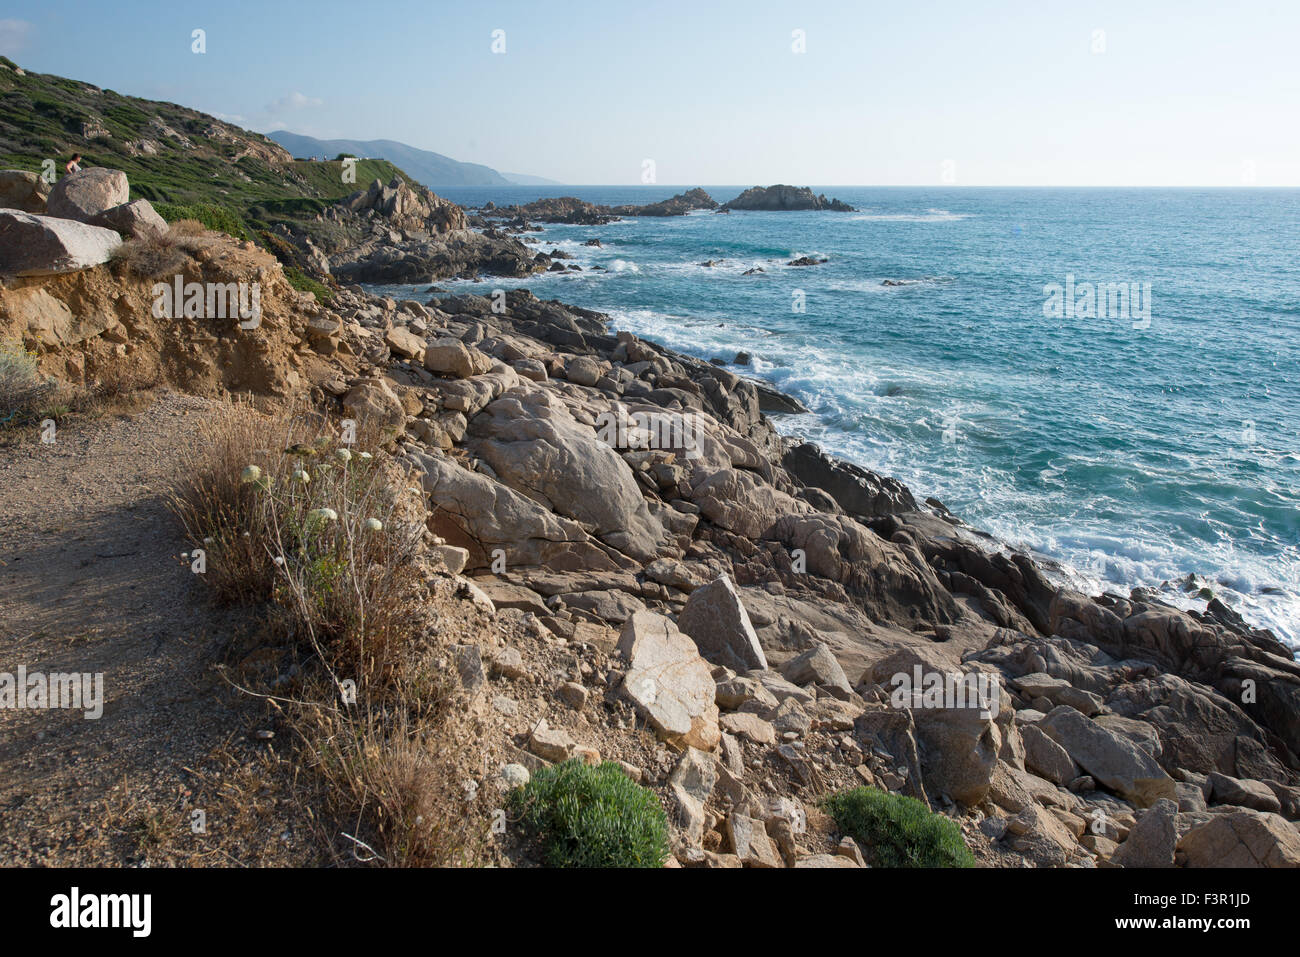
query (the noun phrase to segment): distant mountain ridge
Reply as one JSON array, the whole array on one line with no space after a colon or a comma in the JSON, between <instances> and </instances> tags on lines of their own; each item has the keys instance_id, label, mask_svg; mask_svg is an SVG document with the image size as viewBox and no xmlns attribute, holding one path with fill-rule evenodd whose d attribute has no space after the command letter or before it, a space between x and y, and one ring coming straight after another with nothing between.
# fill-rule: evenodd
<instances>
[{"instance_id":1,"label":"distant mountain ridge","mask_svg":"<svg viewBox=\"0 0 1300 957\"><path fill-rule=\"evenodd\" d=\"M526 174L504 172L500 174L505 177L511 184L525 186L555 186L566 185L564 183L543 177Z\"/></svg>"},{"instance_id":2,"label":"distant mountain ridge","mask_svg":"<svg viewBox=\"0 0 1300 957\"><path fill-rule=\"evenodd\" d=\"M322 140L284 130L268 133L269 138L297 157L321 157L332 159L340 153L348 153L363 158L384 159L400 167L419 182L430 188L452 186L542 185L560 185L554 181L529 175L502 173L485 165L458 161L446 156L387 139L365 141L348 139Z\"/></svg>"}]
</instances>

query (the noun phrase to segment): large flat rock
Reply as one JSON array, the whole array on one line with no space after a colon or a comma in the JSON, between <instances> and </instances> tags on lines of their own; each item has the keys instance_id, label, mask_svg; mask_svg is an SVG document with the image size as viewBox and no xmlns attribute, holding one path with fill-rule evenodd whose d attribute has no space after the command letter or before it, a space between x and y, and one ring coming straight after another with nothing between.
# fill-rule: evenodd
<instances>
[{"instance_id":1,"label":"large flat rock","mask_svg":"<svg viewBox=\"0 0 1300 957\"><path fill-rule=\"evenodd\" d=\"M1150 806L1163 797L1177 802L1175 782L1151 755L1126 738L1114 733L1068 705L1059 705L1037 723L1038 728L1059 744L1080 767L1104 787L1144 808Z\"/></svg>"},{"instance_id":2,"label":"large flat rock","mask_svg":"<svg viewBox=\"0 0 1300 957\"><path fill-rule=\"evenodd\" d=\"M665 617L649 611L640 611L627 618L616 651L630 665L623 682L624 692L663 739L708 751L719 743L721 735L718 723L719 713L715 702L716 688L709 665L698 653L694 642Z\"/></svg>"},{"instance_id":3,"label":"large flat rock","mask_svg":"<svg viewBox=\"0 0 1300 957\"><path fill-rule=\"evenodd\" d=\"M1279 815L1247 810L1241 810L1215 816L1207 822L1193 828L1183 835L1177 846L1177 852L1185 867L1194 868L1300 868L1300 831Z\"/></svg>"},{"instance_id":4,"label":"large flat rock","mask_svg":"<svg viewBox=\"0 0 1300 957\"><path fill-rule=\"evenodd\" d=\"M38 276L73 272L99 265L107 261L123 240L116 231L71 220L22 212L11 209L0 209L0 273L19 276Z\"/></svg>"}]
</instances>

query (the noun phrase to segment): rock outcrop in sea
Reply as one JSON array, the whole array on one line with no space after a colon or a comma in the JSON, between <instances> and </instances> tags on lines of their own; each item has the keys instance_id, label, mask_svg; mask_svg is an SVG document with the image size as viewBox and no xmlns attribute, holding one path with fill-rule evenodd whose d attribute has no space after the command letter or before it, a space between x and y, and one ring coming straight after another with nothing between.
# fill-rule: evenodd
<instances>
[{"instance_id":1,"label":"rock outcrop in sea","mask_svg":"<svg viewBox=\"0 0 1300 957\"><path fill-rule=\"evenodd\" d=\"M810 188L784 185L775 185L767 187L753 187L746 190L739 196L723 205L722 210L794 211L799 210L824 210L838 212L854 212L854 207L837 199L828 200L824 194L815 195Z\"/></svg>"},{"instance_id":2,"label":"rock outcrop in sea","mask_svg":"<svg viewBox=\"0 0 1300 957\"><path fill-rule=\"evenodd\" d=\"M322 218L329 228L321 239L304 230L281 229L280 236L290 249L280 256L321 277L331 276L346 282L386 283L424 283L451 276L472 276L481 273L518 277L546 268L544 262L536 261L533 252L517 240L496 230L472 231L463 209L429 191L396 177L386 185L378 181L325 210Z\"/></svg>"},{"instance_id":3,"label":"rock outcrop in sea","mask_svg":"<svg viewBox=\"0 0 1300 957\"><path fill-rule=\"evenodd\" d=\"M573 197L543 198L530 203L503 207L487 204L480 212L483 217L511 219L511 226L518 229L526 228L528 222L589 225L603 225L623 217L663 217L685 215L693 211L719 209L719 204L702 189L698 187L664 200L642 205L626 204L612 206L595 204Z\"/></svg>"},{"instance_id":4,"label":"rock outcrop in sea","mask_svg":"<svg viewBox=\"0 0 1300 957\"><path fill-rule=\"evenodd\" d=\"M686 192L656 203L641 205L630 204L611 207L613 214L621 216L640 216L661 217L683 215L693 211L714 210L720 205L701 188L697 187Z\"/></svg>"}]
</instances>

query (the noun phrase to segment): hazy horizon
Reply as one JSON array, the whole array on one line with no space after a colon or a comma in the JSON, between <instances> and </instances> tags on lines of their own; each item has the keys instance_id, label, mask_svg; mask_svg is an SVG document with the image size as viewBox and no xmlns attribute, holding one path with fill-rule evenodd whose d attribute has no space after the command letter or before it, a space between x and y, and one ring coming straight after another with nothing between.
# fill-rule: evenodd
<instances>
[{"instance_id":1,"label":"hazy horizon","mask_svg":"<svg viewBox=\"0 0 1300 957\"><path fill-rule=\"evenodd\" d=\"M135 96L176 102L262 133L282 129L322 139L390 139L504 172L544 177L571 185L639 185L652 169L655 183L1024 187L1299 187L1300 127L1294 121L1300 70L1288 44L1300 30L1300 5L1245 0L1226 17L1215 3L1154 2L1137 11L1120 2L1095 2L1087 11L1045 10L1025 0L1005 0L993 14L946 0L908 9L868 10L845 2L809 9L774 2L610 7L583 1L559 11L510 1L461 6L404 2L359 7L349 3L183 5L127 0L110 8L54 0L0 21L0 52L35 72L58 74Z\"/></svg>"}]
</instances>

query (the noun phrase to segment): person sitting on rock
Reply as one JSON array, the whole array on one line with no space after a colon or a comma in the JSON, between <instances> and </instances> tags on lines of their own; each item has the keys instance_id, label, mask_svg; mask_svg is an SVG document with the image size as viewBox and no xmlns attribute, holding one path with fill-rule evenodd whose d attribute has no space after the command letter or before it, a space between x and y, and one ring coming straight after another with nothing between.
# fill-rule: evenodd
<instances>
[{"instance_id":1,"label":"person sitting on rock","mask_svg":"<svg viewBox=\"0 0 1300 957\"><path fill-rule=\"evenodd\" d=\"M71 158L65 166L66 172L70 174L80 172L81 168L79 161L82 159L81 154L75 152Z\"/></svg>"}]
</instances>

